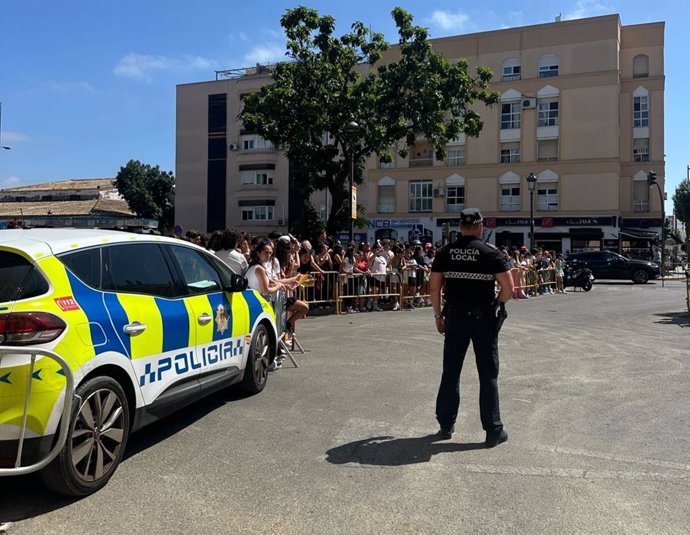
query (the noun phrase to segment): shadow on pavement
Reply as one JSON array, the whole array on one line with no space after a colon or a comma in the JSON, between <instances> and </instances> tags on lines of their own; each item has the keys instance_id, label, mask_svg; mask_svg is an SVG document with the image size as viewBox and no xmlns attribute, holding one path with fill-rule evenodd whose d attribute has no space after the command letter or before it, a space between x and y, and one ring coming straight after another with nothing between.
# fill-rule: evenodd
<instances>
[{"instance_id":1,"label":"shadow on pavement","mask_svg":"<svg viewBox=\"0 0 690 535\"><path fill-rule=\"evenodd\" d=\"M37 473L24 476L0 478L0 526L6 522L16 522L44 514L69 505L83 498L81 497L69 497L57 495L46 489ZM250 397L238 388L231 388L222 390L206 397L144 428L140 431L130 436L122 463L139 453L169 438L210 413L228 403Z\"/></svg>"},{"instance_id":2,"label":"shadow on pavement","mask_svg":"<svg viewBox=\"0 0 690 535\"><path fill-rule=\"evenodd\" d=\"M654 315L660 318L656 323L663 325L675 325L681 327L690 327L690 313L686 312L668 312L666 313L659 313Z\"/></svg>"},{"instance_id":3,"label":"shadow on pavement","mask_svg":"<svg viewBox=\"0 0 690 535\"><path fill-rule=\"evenodd\" d=\"M368 465L397 466L426 462L428 462L434 454L466 451L485 448L484 443L455 443L447 441L439 442L440 438L438 434L432 434L423 437L415 438L397 438L389 436L379 436L348 443L328 450L326 460L333 464L343 464L352 463Z\"/></svg>"}]
</instances>

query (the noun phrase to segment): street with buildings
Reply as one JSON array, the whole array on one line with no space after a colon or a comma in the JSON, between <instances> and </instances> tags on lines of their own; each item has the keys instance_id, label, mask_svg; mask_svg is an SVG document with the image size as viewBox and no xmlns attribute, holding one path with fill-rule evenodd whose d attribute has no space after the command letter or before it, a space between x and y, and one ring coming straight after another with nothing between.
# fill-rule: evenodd
<instances>
[{"instance_id":1,"label":"street with buildings","mask_svg":"<svg viewBox=\"0 0 690 535\"><path fill-rule=\"evenodd\" d=\"M502 414L510 440L491 450L481 448L484 437L478 417L476 372L470 349L461 381L461 411L455 435L448 441L438 440L433 407L441 369L442 337L436 333L430 309L309 318L300 323L298 334L307 353L295 355L300 368L286 367L270 376L265 392L245 398L233 390L219 393L133 435L123 464L105 488L84 499L67 499L44 492L35 477L0 481L0 523L10 535L45 533L252 533L301 534L418 533L574 533L685 534L690 513L690 459L688 346L690 322L685 304L685 281L670 280L639 285L624 281L597 282L591 292L571 292L508 303L509 316L500 335L501 369L499 380Z\"/></svg>"}]
</instances>

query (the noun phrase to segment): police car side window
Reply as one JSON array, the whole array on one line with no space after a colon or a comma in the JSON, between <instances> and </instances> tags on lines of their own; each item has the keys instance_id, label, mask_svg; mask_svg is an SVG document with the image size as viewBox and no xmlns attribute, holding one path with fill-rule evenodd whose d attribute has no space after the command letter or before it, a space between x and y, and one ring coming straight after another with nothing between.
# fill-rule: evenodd
<instances>
[{"instance_id":1,"label":"police car side window","mask_svg":"<svg viewBox=\"0 0 690 535\"><path fill-rule=\"evenodd\" d=\"M100 248L93 248L91 249L68 253L60 256L59 258L66 267L84 283L94 288L99 288L101 275L101 265Z\"/></svg>"},{"instance_id":2,"label":"police car side window","mask_svg":"<svg viewBox=\"0 0 690 535\"><path fill-rule=\"evenodd\" d=\"M187 295L194 295L220 291L223 286L220 276L205 258L203 254L189 247L179 246L171 246L169 249L177 262L180 268L185 286L187 291Z\"/></svg>"},{"instance_id":3,"label":"police car side window","mask_svg":"<svg viewBox=\"0 0 690 535\"><path fill-rule=\"evenodd\" d=\"M102 266L103 274L102 289L120 292L148 294L164 297L174 297L178 293L168 265L158 244L150 243L139 243L135 244L117 245L102 248Z\"/></svg>"},{"instance_id":4,"label":"police car side window","mask_svg":"<svg viewBox=\"0 0 690 535\"><path fill-rule=\"evenodd\" d=\"M5 302L39 296L47 292L49 288L47 281L40 274L33 264L20 255L4 251L0 251L0 302Z\"/></svg>"}]
</instances>

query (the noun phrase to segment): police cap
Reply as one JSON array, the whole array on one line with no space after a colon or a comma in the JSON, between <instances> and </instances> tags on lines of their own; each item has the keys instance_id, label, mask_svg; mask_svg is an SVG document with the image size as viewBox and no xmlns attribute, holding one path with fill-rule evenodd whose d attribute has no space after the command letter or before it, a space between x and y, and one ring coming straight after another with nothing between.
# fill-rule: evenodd
<instances>
[{"instance_id":1,"label":"police cap","mask_svg":"<svg viewBox=\"0 0 690 535\"><path fill-rule=\"evenodd\" d=\"M483 222L483 217L479 209L475 208L467 208L460 211L461 224L466 226L475 225L479 224Z\"/></svg>"}]
</instances>

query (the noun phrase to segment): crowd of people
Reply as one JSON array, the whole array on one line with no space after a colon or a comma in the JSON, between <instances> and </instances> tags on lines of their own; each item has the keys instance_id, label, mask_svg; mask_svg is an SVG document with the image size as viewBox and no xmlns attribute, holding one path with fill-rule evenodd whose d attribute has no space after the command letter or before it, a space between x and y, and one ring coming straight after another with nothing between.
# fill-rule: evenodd
<instances>
[{"instance_id":1,"label":"crowd of people","mask_svg":"<svg viewBox=\"0 0 690 535\"><path fill-rule=\"evenodd\" d=\"M531 251L525 246L511 249L506 246L500 249L510 264L515 289L513 295L513 299L526 299L546 294L558 293L563 294L567 293L564 283L565 275L565 264L564 255L555 251L538 248Z\"/></svg>"},{"instance_id":2,"label":"crowd of people","mask_svg":"<svg viewBox=\"0 0 690 535\"><path fill-rule=\"evenodd\" d=\"M343 310L348 313L379 311L385 306L394 309L429 306L429 275L437 245L416 240L407 243L378 240L373 244L365 241L343 244L336 240L329 239L323 230L313 241L299 240L290 234L273 233L265 237L255 237L232 228L222 231L215 231L208 237L190 229L182 238L210 250L236 273L247 276L249 287L258 291L267 299L275 303L283 292L286 303L286 330L293 332L297 321L309 312L309 303L335 303L337 297L342 298Z\"/></svg>"}]
</instances>

